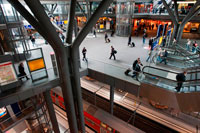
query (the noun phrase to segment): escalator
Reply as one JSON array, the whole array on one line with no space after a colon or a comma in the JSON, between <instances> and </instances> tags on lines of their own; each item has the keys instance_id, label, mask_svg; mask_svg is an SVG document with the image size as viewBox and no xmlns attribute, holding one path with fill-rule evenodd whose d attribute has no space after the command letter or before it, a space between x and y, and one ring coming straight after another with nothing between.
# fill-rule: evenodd
<instances>
[{"instance_id":1,"label":"escalator","mask_svg":"<svg viewBox=\"0 0 200 133\"><path fill-rule=\"evenodd\" d=\"M140 92L139 95L148 99L173 108L183 111L193 112L195 111L199 112L200 110L200 106L198 102L200 99L200 71L199 69L193 70L188 70L188 73L186 77L186 81L183 84L183 86L180 93L177 93L175 89L176 85L177 85L176 76L179 73L174 71L164 69L162 68L158 68L149 66L145 66L142 71L144 76L146 77L141 80Z\"/></svg>"}]
</instances>

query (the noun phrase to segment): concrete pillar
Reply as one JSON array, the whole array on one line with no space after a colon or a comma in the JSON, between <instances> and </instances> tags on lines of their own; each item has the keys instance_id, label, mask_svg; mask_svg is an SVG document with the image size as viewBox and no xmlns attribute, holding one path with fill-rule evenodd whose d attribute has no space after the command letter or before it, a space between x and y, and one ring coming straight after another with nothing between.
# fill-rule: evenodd
<instances>
[{"instance_id":1,"label":"concrete pillar","mask_svg":"<svg viewBox=\"0 0 200 133\"><path fill-rule=\"evenodd\" d=\"M110 87L110 112L113 116L113 112L114 100L114 88L111 84Z\"/></svg>"},{"instance_id":2,"label":"concrete pillar","mask_svg":"<svg viewBox=\"0 0 200 133\"><path fill-rule=\"evenodd\" d=\"M54 109L52 101L50 94L50 91L47 91L43 93L45 100L46 104L49 114L50 119L53 127L54 132L56 133L60 133L60 132L57 120Z\"/></svg>"}]
</instances>

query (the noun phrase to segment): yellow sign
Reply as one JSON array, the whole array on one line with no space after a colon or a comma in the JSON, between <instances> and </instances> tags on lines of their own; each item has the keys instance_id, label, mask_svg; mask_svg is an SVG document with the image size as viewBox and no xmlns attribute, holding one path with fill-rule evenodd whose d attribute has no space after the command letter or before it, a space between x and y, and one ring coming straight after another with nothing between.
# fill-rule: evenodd
<instances>
[{"instance_id":1,"label":"yellow sign","mask_svg":"<svg viewBox=\"0 0 200 133\"><path fill-rule=\"evenodd\" d=\"M159 44L160 45L162 43L163 37L160 37Z\"/></svg>"},{"instance_id":2,"label":"yellow sign","mask_svg":"<svg viewBox=\"0 0 200 133\"><path fill-rule=\"evenodd\" d=\"M68 20L66 20L65 19L64 24L67 24L68 22Z\"/></svg>"},{"instance_id":3,"label":"yellow sign","mask_svg":"<svg viewBox=\"0 0 200 133\"><path fill-rule=\"evenodd\" d=\"M104 25L102 23L100 26L100 29L103 29L104 27Z\"/></svg>"},{"instance_id":4,"label":"yellow sign","mask_svg":"<svg viewBox=\"0 0 200 133\"><path fill-rule=\"evenodd\" d=\"M35 59L37 60L28 61L28 66L29 64L30 71L35 71L40 69L45 68L44 61L43 59Z\"/></svg>"}]
</instances>

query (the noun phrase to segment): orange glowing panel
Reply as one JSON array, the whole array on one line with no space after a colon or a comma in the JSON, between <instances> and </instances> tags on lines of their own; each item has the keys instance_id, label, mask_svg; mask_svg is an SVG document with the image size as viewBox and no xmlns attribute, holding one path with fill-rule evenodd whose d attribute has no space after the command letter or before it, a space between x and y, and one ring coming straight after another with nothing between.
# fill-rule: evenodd
<instances>
[{"instance_id":1,"label":"orange glowing panel","mask_svg":"<svg viewBox=\"0 0 200 133\"><path fill-rule=\"evenodd\" d=\"M35 71L40 69L45 68L44 61L42 58L41 59L31 60L33 61L28 61L28 66L29 64L30 71Z\"/></svg>"},{"instance_id":2,"label":"orange glowing panel","mask_svg":"<svg viewBox=\"0 0 200 133\"><path fill-rule=\"evenodd\" d=\"M102 23L100 26L100 29L103 29L104 27L104 25Z\"/></svg>"}]
</instances>

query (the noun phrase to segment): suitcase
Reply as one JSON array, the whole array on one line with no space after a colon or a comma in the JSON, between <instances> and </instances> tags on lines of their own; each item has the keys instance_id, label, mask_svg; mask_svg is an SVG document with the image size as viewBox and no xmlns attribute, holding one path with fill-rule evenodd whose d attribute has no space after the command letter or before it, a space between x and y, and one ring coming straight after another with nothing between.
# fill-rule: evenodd
<instances>
[{"instance_id":1,"label":"suitcase","mask_svg":"<svg viewBox=\"0 0 200 133\"><path fill-rule=\"evenodd\" d=\"M123 73L128 76L129 72L131 72L131 69L129 68Z\"/></svg>"}]
</instances>

